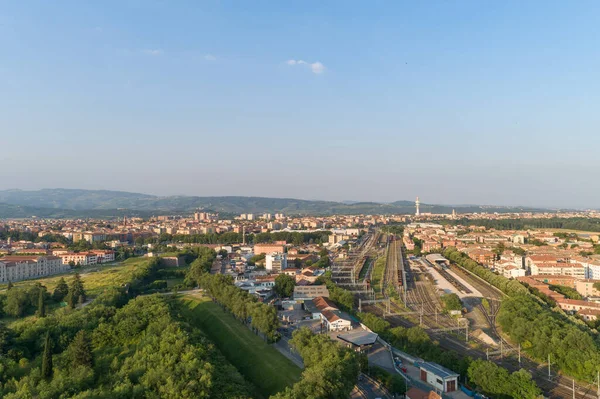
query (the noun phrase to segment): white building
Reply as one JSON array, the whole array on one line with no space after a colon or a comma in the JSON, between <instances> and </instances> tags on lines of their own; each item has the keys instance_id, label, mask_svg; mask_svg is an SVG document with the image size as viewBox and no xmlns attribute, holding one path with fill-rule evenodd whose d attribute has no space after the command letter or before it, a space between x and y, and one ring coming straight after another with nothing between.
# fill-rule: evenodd
<instances>
[{"instance_id":1,"label":"white building","mask_svg":"<svg viewBox=\"0 0 600 399\"><path fill-rule=\"evenodd\" d=\"M555 263L547 263L531 264L531 275L569 276L584 279L585 277L585 268L581 264L577 263L570 263L559 262Z\"/></svg>"},{"instance_id":2,"label":"white building","mask_svg":"<svg viewBox=\"0 0 600 399\"><path fill-rule=\"evenodd\" d=\"M114 262L115 260L115 252L111 250L92 250L90 252L96 255L96 259L97 263L105 263Z\"/></svg>"},{"instance_id":3,"label":"white building","mask_svg":"<svg viewBox=\"0 0 600 399\"><path fill-rule=\"evenodd\" d=\"M98 257L96 254L87 252L83 253L78 253L71 252L67 253L58 255L62 260L63 264L67 264L67 265L71 263L75 265L83 266L88 265L92 265L98 263Z\"/></svg>"},{"instance_id":4,"label":"white building","mask_svg":"<svg viewBox=\"0 0 600 399\"><path fill-rule=\"evenodd\" d=\"M438 364L430 362L425 362L423 363L416 363L414 364L420 368L420 379L439 390L443 392L455 392L458 388L458 379L460 375Z\"/></svg>"},{"instance_id":5,"label":"white building","mask_svg":"<svg viewBox=\"0 0 600 399\"><path fill-rule=\"evenodd\" d=\"M281 272L287 268L287 254L283 253L275 252L270 254L266 255L265 260L265 270L272 272Z\"/></svg>"},{"instance_id":6,"label":"white building","mask_svg":"<svg viewBox=\"0 0 600 399\"><path fill-rule=\"evenodd\" d=\"M514 278L521 277L525 276L525 270L517 267L513 265L508 265L503 269L503 273L504 277L509 278Z\"/></svg>"},{"instance_id":7,"label":"white building","mask_svg":"<svg viewBox=\"0 0 600 399\"><path fill-rule=\"evenodd\" d=\"M60 257L52 256L8 256L0 259L0 282L13 282L23 280L32 279L65 272L70 269L69 265L64 265Z\"/></svg>"},{"instance_id":8,"label":"white building","mask_svg":"<svg viewBox=\"0 0 600 399\"><path fill-rule=\"evenodd\" d=\"M585 278L589 279L600 280L600 260L588 258L580 257L573 257L572 259L583 265L585 269Z\"/></svg>"},{"instance_id":9,"label":"white building","mask_svg":"<svg viewBox=\"0 0 600 399\"><path fill-rule=\"evenodd\" d=\"M323 310L321 314L322 319L325 323L327 331L348 331L352 330L352 321L346 317L338 310Z\"/></svg>"}]
</instances>

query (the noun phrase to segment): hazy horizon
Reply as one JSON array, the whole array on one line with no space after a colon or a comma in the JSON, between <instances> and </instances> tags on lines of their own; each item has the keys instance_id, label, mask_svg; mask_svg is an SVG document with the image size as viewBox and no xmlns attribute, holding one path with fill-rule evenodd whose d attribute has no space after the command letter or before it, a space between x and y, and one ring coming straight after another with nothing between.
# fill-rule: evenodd
<instances>
[{"instance_id":1,"label":"hazy horizon","mask_svg":"<svg viewBox=\"0 0 600 399\"><path fill-rule=\"evenodd\" d=\"M0 126L4 151L0 157L0 189L56 187L107 189L163 195L230 195L374 202L412 201L416 196L430 204L474 204L563 208L599 208L600 186L597 182L600 105L599 2L428 2L274 2L186 1L176 2L126 0L91 3L69 0L57 7L48 1L6 2L0 12L0 41L3 51L0 75Z\"/></svg>"},{"instance_id":2,"label":"hazy horizon","mask_svg":"<svg viewBox=\"0 0 600 399\"><path fill-rule=\"evenodd\" d=\"M192 197L229 197L264 198L291 199L311 201L326 201L342 203L372 203L389 204L395 202L404 201L414 203L416 198L411 199L407 198L398 198L391 200L365 200L345 199L339 200L314 197L267 196L257 195L232 194L214 195L209 194L205 195L187 194L182 193L158 194L147 192L107 189L93 189L58 187L45 187L37 189L23 189L22 188L0 188L0 191L22 191L59 190L76 190L99 191L118 192L122 193L146 195L160 197L173 197L177 196ZM450 206L465 207L469 206L510 207L521 207L542 208L550 210L555 209L598 209L591 207L579 207L541 206L535 205L531 206L519 204L480 203L448 203L429 200L419 197L421 204L428 205Z\"/></svg>"}]
</instances>

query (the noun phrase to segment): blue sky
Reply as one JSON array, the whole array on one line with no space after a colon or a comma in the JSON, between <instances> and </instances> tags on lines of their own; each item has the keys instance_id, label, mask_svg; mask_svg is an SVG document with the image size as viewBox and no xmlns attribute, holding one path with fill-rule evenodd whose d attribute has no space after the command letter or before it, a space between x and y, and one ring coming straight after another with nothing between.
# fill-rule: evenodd
<instances>
[{"instance_id":1,"label":"blue sky","mask_svg":"<svg viewBox=\"0 0 600 399\"><path fill-rule=\"evenodd\" d=\"M156 194L249 195L316 199L389 201L419 197L426 203L475 203L575 207L600 207L597 177L600 142L600 3L593 1L563 2L554 1L502 2L458 1L133 1L2 1L0 9L0 188L33 189L55 187L126 190Z\"/></svg>"}]
</instances>

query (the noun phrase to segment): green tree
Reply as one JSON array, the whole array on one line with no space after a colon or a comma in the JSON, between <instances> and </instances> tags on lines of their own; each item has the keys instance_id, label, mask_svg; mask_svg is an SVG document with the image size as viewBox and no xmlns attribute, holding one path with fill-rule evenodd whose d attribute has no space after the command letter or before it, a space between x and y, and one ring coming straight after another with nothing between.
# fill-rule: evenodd
<instances>
[{"instance_id":1,"label":"green tree","mask_svg":"<svg viewBox=\"0 0 600 399\"><path fill-rule=\"evenodd\" d=\"M482 360L474 360L471 364L468 370L468 376L470 381L482 389L486 393L495 395L504 394L508 394L511 390L508 371L491 362Z\"/></svg>"},{"instance_id":2,"label":"green tree","mask_svg":"<svg viewBox=\"0 0 600 399\"><path fill-rule=\"evenodd\" d=\"M40 317L46 317L46 312L45 295L45 291L43 290L39 290L38 299L37 311L37 315Z\"/></svg>"},{"instance_id":3,"label":"green tree","mask_svg":"<svg viewBox=\"0 0 600 399\"><path fill-rule=\"evenodd\" d=\"M200 247L198 250L196 259L190 264L190 268L187 275L188 278L197 283L201 280L201 277L205 274L210 272L213 263L216 258L216 252L209 248L204 247Z\"/></svg>"},{"instance_id":4,"label":"green tree","mask_svg":"<svg viewBox=\"0 0 600 399\"><path fill-rule=\"evenodd\" d=\"M517 255L521 255L522 256L526 255L526 251L523 249L519 247L511 247L510 250Z\"/></svg>"},{"instance_id":5,"label":"green tree","mask_svg":"<svg viewBox=\"0 0 600 399\"><path fill-rule=\"evenodd\" d=\"M305 327L295 331L290 343L302 356L305 366L301 381L272 397L273 399L319 398L344 399L348 397L357 380L360 369L360 356L354 352L335 343L327 335L315 335Z\"/></svg>"},{"instance_id":6,"label":"green tree","mask_svg":"<svg viewBox=\"0 0 600 399\"><path fill-rule=\"evenodd\" d=\"M30 299L27 293L24 289L15 287L8 291L7 291L5 304L4 309L5 313L12 316L19 317L23 316L26 312L30 304Z\"/></svg>"},{"instance_id":7,"label":"green tree","mask_svg":"<svg viewBox=\"0 0 600 399\"><path fill-rule=\"evenodd\" d=\"M285 274L279 274L275 279L275 283L274 290L279 296L283 298L287 298L291 297L294 291L295 283L295 279L292 277Z\"/></svg>"},{"instance_id":8,"label":"green tree","mask_svg":"<svg viewBox=\"0 0 600 399\"><path fill-rule=\"evenodd\" d=\"M42 377L48 381L52 376L53 367L52 356L52 344L49 332L46 333L43 355L42 362Z\"/></svg>"},{"instance_id":9,"label":"green tree","mask_svg":"<svg viewBox=\"0 0 600 399\"><path fill-rule=\"evenodd\" d=\"M7 290L9 290L13 288L13 283L10 281L9 281L7 286Z\"/></svg>"},{"instance_id":10,"label":"green tree","mask_svg":"<svg viewBox=\"0 0 600 399\"><path fill-rule=\"evenodd\" d=\"M93 358L91 344L86 334L85 330L80 330L75 336L73 340L69 346L67 350L67 356L70 363L72 369L78 366L93 367Z\"/></svg>"},{"instance_id":11,"label":"green tree","mask_svg":"<svg viewBox=\"0 0 600 399\"><path fill-rule=\"evenodd\" d=\"M79 303L85 302L86 298L86 294L84 288L83 283L79 274L77 273L74 277L69 288L67 296L67 302L70 308L74 308Z\"/></svg>"},{"instance_id":12,"label":"green tree","mask_svg":"<svg viewBox=\"0 0 600 399\"><path fill-rule=\"evenodd\" d=\"M541 396L541 391L537 385L532 380L531 374L526 370L522 369L512 373L510 378L511 386L511 396L514 398L534 399Z\"/></svg>"},{"instance_id":13,"label":"green tree","mask_svg":"<svg viewBox=\"0 0 600 399\"><path fill-rule=\"evenodd\" d=\"M69 288L64 278L61 277L53 293L53 299L57 302L61 302L67 295L69 291Z\"/></svg>"},{"instance_id":14,"label":"green tree","mask_svg":"<svg viewBox=\"0 0 600 399\"><path fill-rule=\"evenodd\" d=\"M441 301L443 302L445 310L460 310L464 307L460 299L457 294L453 293L449 294L445 294L441 296Z\"/></svg>"},{"instance_id":15,"label":"green tree","mask_svg":"<svg viewBox=\"0 0 600 399\"><path fill-rule=\"evenodd\" d=\"M494 247L493 252L497 255L495 256L499 259L500 257L504 252L506 248L504 243L500 242Z\"/></svg>"}]
</instances>

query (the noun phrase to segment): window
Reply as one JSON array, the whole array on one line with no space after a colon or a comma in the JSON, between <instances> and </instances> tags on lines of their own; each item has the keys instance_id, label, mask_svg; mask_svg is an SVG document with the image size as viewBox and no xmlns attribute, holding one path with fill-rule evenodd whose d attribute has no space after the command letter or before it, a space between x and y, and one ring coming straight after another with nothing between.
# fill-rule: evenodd
<instances>
[{"instance_id":1,"label":"window","mask_svg":"<svg viewBox=\"0 0 600 399\"><path fill-rule=\"evenodd\" d=\"M439 385L443 385L443 381L439 379L436 379L436 381Z\"/></svg>"}]
</instances>

